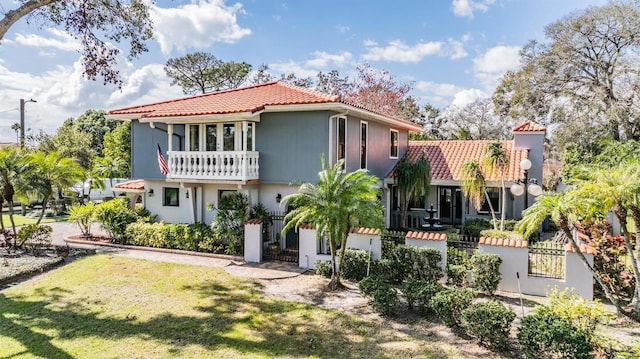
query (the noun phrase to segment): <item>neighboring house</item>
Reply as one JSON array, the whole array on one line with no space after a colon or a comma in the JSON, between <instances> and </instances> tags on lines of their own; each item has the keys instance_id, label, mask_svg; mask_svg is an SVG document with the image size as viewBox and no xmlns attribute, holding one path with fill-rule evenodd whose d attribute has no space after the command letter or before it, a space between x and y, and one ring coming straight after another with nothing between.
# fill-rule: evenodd
<instances>
[{"instance_id":1,"label":"neighboring house","mask_svg":"<svg viewBox=\"0 0 640 359\"><path fill-rule=\"evenodd\" d=\"M422 131L421 127L411 122L377 113L342 101L339 96L332 96L279 82L265 84L113 110L109 111L108 119L131 121L132 155L132 178L145 180L128 190L134 193L144 192L144 206L162 220L175 223L212 222L216 212L207 210L208 203L216 207L219 199L227 194L238 191L247 195L252 204L261 202L271 211L286 211L279 202L283 196L297 192L299 185L304 182L317 183L321 153L332 163L344 158L347 171L365 168L381 179L380 185L383 190L383 203L388 203L388 187L383 187L383 179L407 151L409 131ZM157 160L158 145L166 158L168 170L166 176L161 173Z\"/></svg>"},{"instance_id":2,"label":"neighboring house","mask_svg":"<svg viewBox=\"0 0 640 359\"><path fill-rule=\"evenodd\" d=\"M432 178L429 195L411 203L407 219L410 227L418 228L425 223L426 210L433 206L434 216L441 224L462 224L466 218L492 218L487 202L479 211L467 202L461 190L462 177L461 168L465 162L475 159L481 164L489 141L483 140L461 140L459 141L410 141L407 156L415 161L424 152L430 162ZM516 180L525 178L519 163L524 159L529 159L532 165L528 173L528 179L537 179L540 184L542 178L545 128L533 122L526 122L513 129L514 140L500 141L509 156L509 162L504 174L505 184L507 188L507 218L518 218L524 208L524 196L517 197L511 194L510 188ZM391 216L387 217L387 226L395 228L399 226L401 215L396 186L394 182L395 168L385 178L385 186L389 188L391 194L385 208L391 208ZM489 196L497 217L500 217L502 192L499 172L485 173ZM533 203L534 197L528 194L528 205Z\"/></svg>"}]
</instances>

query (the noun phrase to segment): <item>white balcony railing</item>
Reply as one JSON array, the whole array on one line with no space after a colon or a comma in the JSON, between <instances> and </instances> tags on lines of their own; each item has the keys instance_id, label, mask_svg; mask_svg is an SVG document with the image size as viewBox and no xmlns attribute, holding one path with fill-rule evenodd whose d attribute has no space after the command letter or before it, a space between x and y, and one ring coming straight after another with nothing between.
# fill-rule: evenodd
<instances>
[{"instance_id":1,"label":"white balcony railing","mask_svg":"<svg viewBox=\"0 0 640 359\"><path fill-rule=\"evenodd\" d=\"M166 178L177 179L231 180L243 181L259 179L259 153L251 151L168 151L168 162L169 172Z\"/></svg>"}]
</instances>

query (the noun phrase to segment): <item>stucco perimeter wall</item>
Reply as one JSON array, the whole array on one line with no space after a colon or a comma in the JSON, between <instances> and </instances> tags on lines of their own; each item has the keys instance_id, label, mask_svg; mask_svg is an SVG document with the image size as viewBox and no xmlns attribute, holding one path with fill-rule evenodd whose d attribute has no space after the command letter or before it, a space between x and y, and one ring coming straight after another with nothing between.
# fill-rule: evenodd
<instances>
[{"instance_id":1,"label":"stucco perimeter wall","mask_svg":"<svg viewBox=\"0 0 640 359\"><path fill-rule=\"evenodd\" d=\"M315 269L315 263L317 260L326 261L332 260L330 254L318 254L318 240L315 229L307 228L299 228L299 267L304 268ZM347 248L352 249L371 250L372 260L377 260L381 258L381 240L380 235L368 235L352 233L348 235L347 244Z\"/></svg>"},{"instance_id":2,"label":"stucco perimeter wall","mask_svg":"<svg viewBox=\"0 0 640 359\"><path fill-rule=\"evenodd\" d=\"M259 221L250 221L245 224L244 251L244 258L245 262L258 263L262 262L262 253L263 249L262 234L262 223Z\"/></svg>"}]
</instances>

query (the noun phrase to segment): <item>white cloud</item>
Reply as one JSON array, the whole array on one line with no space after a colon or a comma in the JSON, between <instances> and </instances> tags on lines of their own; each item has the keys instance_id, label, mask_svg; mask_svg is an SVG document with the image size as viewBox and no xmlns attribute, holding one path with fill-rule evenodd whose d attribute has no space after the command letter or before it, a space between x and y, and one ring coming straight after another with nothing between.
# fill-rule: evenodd
<instances>
[{"instance_id":1,"label":"white cloud","mask_svg":"<svg viewBox=\"0 0 640 359\"><path fill-rule=\"evenodd\" d=\"M173 49L182 50L189 48L206 48L218 42L233 43L242 38L251 34L251 30L238 26L236 15L243 12L242 6L239 2L231 6L226 6L223 0L200 0L189 4L173 8L152 7L152 15L156 38L163 54L170 55Z\"/></svg>"},{"instance_id":2,"label":"white cloud","mask_svg":"<svg viewBox=\"0 0 640 359\"><path fill-rule=\"evenodd\" d=\"M463 90L463 89L453 84L445 83L437 83L429 81L419 81L415 84L415 88L420 91L426 93L437 95L441 97L451 97L455 96L459 92Z\"/></svg>"},{"instance_id":3,"label":"white cloud","mask_svg":"<svg viewBox=\"0 0 640 359\"><path fill-rule=\"evenodd\" d=\"M469 89L465 89L455 94L453 101L452 100L451 105L456 107L461 108L481 98L485 98L489 95L484 91L477 89L471 88Z\"/></svg>"},{"instance_id":4,"label":"white cloud","mask_svg":"<svg viewBox=\"0 0 640 359\"><path fill-rule=\"evenodd\" d=\"M353 56L350 52L344 52L337 54L330 54L323 51L317 51L313 53L316 58L306 61L306 66L318 69L322 69L326 68L332 64L338 67L343 67L351 61Z\"/></svg>"},{"instance_id":5,"label":"white cloud","mask_svg":"<svg viewBox=\"0 0 640 359\"><path fill-rule=\"evenodd\" d=\"M386 61L406 63L417 63L422 60L425 56L440 54L444 44L441 42L422 42L412 46L410 46L399 40L390 41L387 47L381 47L371 41L365 41L364 45L367 47L368 52L362 56L364 60L375 61Z\"/></svg>"},{"instance_id":6,"label":"white cloud","mask_svg":"<svg viewBox=\"0 0 640 359\"><path fill-rule=\"evenodd\" d=\"M285 63L276 63L268 65L270 69L276 72L283 73L292 73L301 78L311 77L315 79L318 72L318 70L306 67L305 67L294 61L290 61Z\"/></svg>"},{"instance_id":7,"label":"white cloud","mask_svg":"<svg viewBox=\"0 0 640 359\"><path fill-rule=\"evenodd\" d=\"M350 27L349 26L341 25L342 26L337 26L338 31L341 33L346 33L350 31Z\"/></svg>"},{"instance_id":8,"label":"white cloud","mask_svg":"<svg viewBox=\"0 0 640 359\"><path fill-rule=\"evenodd\" d=\"M45 30L54 36L52 37L45 37L40 35L32 34L22 35L24 34L17 33L15 37L15 43L25 46L44 48L51 48L63 51L78 51L81 47L80 42L75 39L67 33L61 30L53 28L49 28Z\"/></svg>"},{"instance_id":9,"label":"white cloud","mask_svg":"<svg viewBox=\"0 0 640 359\"><path fill-rule=\"evenodd\" d=\"M473 60L475 77L480 80L487 89L493 89L497 83L498 79L507 71L517 69L520 65L520 54L519 56L520 47L514 46L497 46L487 50L485 53Z\"/></svg>"},{"instance_id":10,"label":"white cloud","mask_svg":"<svg viewBox=\"0 0 640 359\"><path fill-rule=\"evenodd\" d=\"M448 41L448 45L450 49L449 52L450 52L449 57L453 60L457 60L466 57L468 54L465 49L464 47L464 43L460 41L452 40L454 39L449 39Z\"/></svg>"},{"instance_id":11,"label":"white cloud","mask_svg":"<svg viewBox=\"0 0 640 359\"><path fill-rule=\"evenodd\" d=\"M492 5L496 0L452 0L452 8L454 15L461 17L474 18L474 11L479 11L484 12L488 11L490 5Z\"/></svg>"}]
</instances>

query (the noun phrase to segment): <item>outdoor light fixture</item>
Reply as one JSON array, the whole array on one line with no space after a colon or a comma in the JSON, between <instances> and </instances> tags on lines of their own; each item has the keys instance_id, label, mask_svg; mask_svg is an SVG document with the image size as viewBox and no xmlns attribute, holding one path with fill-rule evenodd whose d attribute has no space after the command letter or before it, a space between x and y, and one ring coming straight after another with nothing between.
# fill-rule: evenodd
<instances>
[{"instance_id":1,"label":"outdoor light fixture","mask_svg":"<svg viewBox=\"0 0 640 359\"><path fill-rule=\"evenodd\" d=\"M279 192L276 196L276 202L279 203L280 203L282 199L282 196Z\"/></svg>"},{"instance_id":2,"label":"outdoor light fixture","mask_svg":"<svg viewBox=\"0 0 640 359\"><path fill-rule=\"evenodd\" d=\"M532 165L531 161L529 159L525 159L520 162L520 167L523 171L524 175L524 179L516 179L513 184L510 188L511 193L515 196L520 196L527 193L533 196L537 196L542 193L542 189L540 185L538 185L538 180L534 178L528 178L528 172ZM528 195L524 195L524 209L528 208Z\"/></svg>"},{"instance_id":3,"label":"outdoor light fixture","mask_svg":"<svg viewBox=\"0 0 640 359\"><path fill-rule=\"evenodd\" d=\"M24 114L25 110L25 103L30 102L36 103L38 101L31 99L25 101L24 99L20 99L20 148L24 148L25 140L25 118Z\"/></svg>"},{"instance_id":4,"label":"outdoor light fixture","mask_svg":"<svg viewBox=\"0 0 640 359\"><path fill-rule=\"evenodd\" d=\"M149 189L148 194L149 197L152 197L154 193L154 189Z\"/></svg>"}]
</instances>

